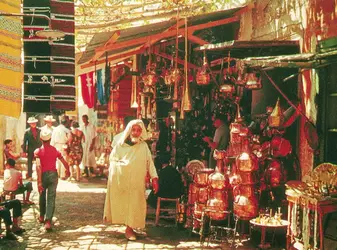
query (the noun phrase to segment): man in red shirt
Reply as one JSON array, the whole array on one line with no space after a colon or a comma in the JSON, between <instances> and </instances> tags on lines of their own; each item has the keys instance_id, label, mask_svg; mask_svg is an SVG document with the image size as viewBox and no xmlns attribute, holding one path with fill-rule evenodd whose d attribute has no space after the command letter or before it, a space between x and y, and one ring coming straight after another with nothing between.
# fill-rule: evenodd
<instances>
[{"instance_id":1,"label":"man in red shirt","mask_svg":"<svg viewBox=\"0 0 337 250\"><path fill-rule=\"evenodd\" d=\"M69 168L68 164L63 157L60 151L59 151L54 147L50 145L51 137L51 130L42 130L40 135L43 145L39 148L34 151L34 156L40 159L40 164L37 164L37 177L38 188L40 195L39 201L40 209L40 215L39 220L41 223L45 223L45 230L51 230L51 223L55 207L56 192L58 181L58 173L56 167L56 160L59 159L62 163L66 169L66 179L70 176ZM46 194L48 195L46 200Z\"/></svg>"}]
</instances>

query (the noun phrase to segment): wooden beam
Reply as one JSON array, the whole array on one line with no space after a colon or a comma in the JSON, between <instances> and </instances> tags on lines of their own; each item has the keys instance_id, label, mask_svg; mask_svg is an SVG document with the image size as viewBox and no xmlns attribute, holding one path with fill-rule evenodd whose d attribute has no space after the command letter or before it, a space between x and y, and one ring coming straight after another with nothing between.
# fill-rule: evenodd
<instances>
[{"instance_id":1,"label":"wooden beam","mask_svg":"<svg viewBox=\"0 0 337 250\"><path fill-rule=\"evenodd\" d=\"M188 35L188 40L194 43L201 45L209 44L210 43L196 36L190 35Z\"/></svg>"},{"instance_id":2,"label":"wooden beam","mask_svg":"<svg viewBox=\"0 0 337 250\"><path fill-rule=\"evenodd\" d=\"M124 59L129 57L135 54L139 54L144 52L145 48L144 50L143 46L139 46L139 47L132 49L129 50L122 53L121 53L108 57L108 62L119 59ZM94 66L96 62L96 65L105 63L106 59L104 59L106 58L95 61L97 62L91 61L88 63L81 65L81 67L82 69Z\"/></svg>"},{"instance_id":3,"label":"wooden beam","mask_svg":"<svg viewBox=\"0 0 337 250\"><path fill-rule=\"evenodd\" d=\"M103 47L107 48L106 47L110 46L116 42L120 36L120 31L116 31L103 46ZM105 52L101 53L95 53L94 57L89 61L94 62L98 60Z\"/></svg>"},{"instance_id":4,"label":"wooden beam","mask_svg":"<svg viewBox=\"0 0 337 250\"><path fill-rule=\"evenodd\" d=\"M233 16L235 17L232 17L215 21L206 23L193 26L192 26L188 28L188 32L190 32L191 30L192 33L198 30L206 29L209 28L217 26L224 25L230 23L237 22L241 19L237 16Z\"/></svg>"},{"instance_id":5,"label":"wooden beam","mask_svg":"<svg viewBox=\"0 0 337 250\"><path fill-rule=\"evenodd\" d=\"M172 56L162 52L156 52L152 53L154 54L167 59L170 60L174 59L174 60L176 59L172 57ZM191 63L188 63L188 67L191 68L196 69L199 68L195 65ZM178 64L184 65L185 61L178 58L178 61L177 59Z\"/></svg>"},{"instance_id":6,"label":"wooden beam","mask_svg":"<svg viewBox=\"0 0 337 250\"><path fill-rule=\"evenodd\" d=\"M111 50L115 50L127 47L132 46L138 45L146 43L153 43L154 41L158 41L162 39L168 38L176 35L176 30L170 30L172 31L168 31L161 33L153 35L122 42L105 47L100 47L95 50L97 52L103 52ZM191 34L196 31L199 30L217 26L226 24L239 21L239 17L232 17L228 18L204 24L201 24L193 26L188 27L188 32ZM182 28L178 30L178 35L184 35L184 28Z\"/></svg>"}]
</instances>

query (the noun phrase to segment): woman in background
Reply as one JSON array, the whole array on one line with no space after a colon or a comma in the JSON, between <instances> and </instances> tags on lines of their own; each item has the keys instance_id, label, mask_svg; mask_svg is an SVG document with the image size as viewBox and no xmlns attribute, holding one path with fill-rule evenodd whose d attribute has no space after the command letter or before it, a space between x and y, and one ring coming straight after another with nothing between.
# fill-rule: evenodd
<instances>
[{"instance_id":1,"label":"woman in background","mask_svg":"<svg viewBox=\"0 0 337 250\"><path fill-rule=\"evenodd\" d=\"M82 160L83 154L83 149L82 144L85 140L84 134L83 133L79 128L79 123L75 121L73 123L72 121L71 133L69 133L68 146L69 153L68 156L68 160L69 164L72 169L71 172L73 177L73 167L76 166L76 176L75 181L80 181L80 165Z\"/></svg>"}]
</instances>

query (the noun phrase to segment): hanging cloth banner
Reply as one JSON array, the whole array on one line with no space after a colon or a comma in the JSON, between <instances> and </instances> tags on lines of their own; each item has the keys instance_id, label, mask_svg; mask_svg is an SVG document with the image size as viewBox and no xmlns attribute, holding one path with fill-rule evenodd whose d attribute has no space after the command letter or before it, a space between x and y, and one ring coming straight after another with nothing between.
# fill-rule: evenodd
<instances>
[{"instance_id":1,"label":"hanging cloth banner","mask_svg":"<svg viewBox=\"0 0 337 250\"><path fill-rule=\"evenodd\" d=\"M106 100L105 89L103 85L105 81L105 69L101 69L96 72L97 77L96 84L97 91L97 95L100 105L103 105L107 103Z\"/></svg>"},{"instance_id":2,"label":"hanging cloth banner","mask_svg":"<svg viewBox=\"0 0 337 250\"><path fill-rule=\"evenodd\" d=\"M93 108L94 106L95 100L95 96L94 77L94 72L88 72L90 73L83 74L80 76L81 80L82 93L82 97L84 102L88 107L89 108Z\"/></svg>"},{"instance_id":3,"label":"hanging cloth banner","mask_svg":"<svg viewBox=\"0 0 337 250\"><path fill-rule=\"evenodd\" d=\"M111 74L110 63L107 63L106 61L105 70L105 79L104 83L105 95L105 99L107 103L110 98L110 94L111 90L110 88L111 84L110 85L111 81Z\"/></svg>"}]
</instances>

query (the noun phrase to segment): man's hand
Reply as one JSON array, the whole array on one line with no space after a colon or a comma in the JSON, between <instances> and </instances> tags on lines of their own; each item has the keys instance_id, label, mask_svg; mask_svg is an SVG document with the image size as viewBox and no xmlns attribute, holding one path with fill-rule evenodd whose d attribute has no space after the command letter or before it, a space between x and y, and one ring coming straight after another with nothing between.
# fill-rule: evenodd
<instances>
[{"instance_id":1,"label":"man's hand","mask_svg":"<svg viewBox=\"0 0 337 250\"><path fill-rule=\"evenodd\" d=\"M38 184L38 191L40 195L42 193L44 189L42 185L43 184Z\"/></svg>"},{"instance_id":2,"label":"man's hand","mask_svg":"<svg viewBox=\"0 0 337 250\"><path fill-rule=\"evenodd\" d=\"M65 170L65 178L69 178L70 177L70 173L69 168Z\"/></svg>"},{"instance_id":3,"label":"man's hand","mask_svg":"<svg viewBox=\"0 0 337 250\"><path fill-rule=\"evenodd\" d=\"M155 194L157 194L159 190L159 187L158 178L154 178L152 179L152 183L153 189Z\"/></svg>"},{"instance_id":4,"label":"man's hand","mask_svg":"<svg viewBox=\"0 0 337 250\"><path fill-rule=\"evenodd\" d=\"M207 137L203 137L203 141L207 142L208 144L211 140L211 138L206 136Z\"/></svg>"}]
</instances>

